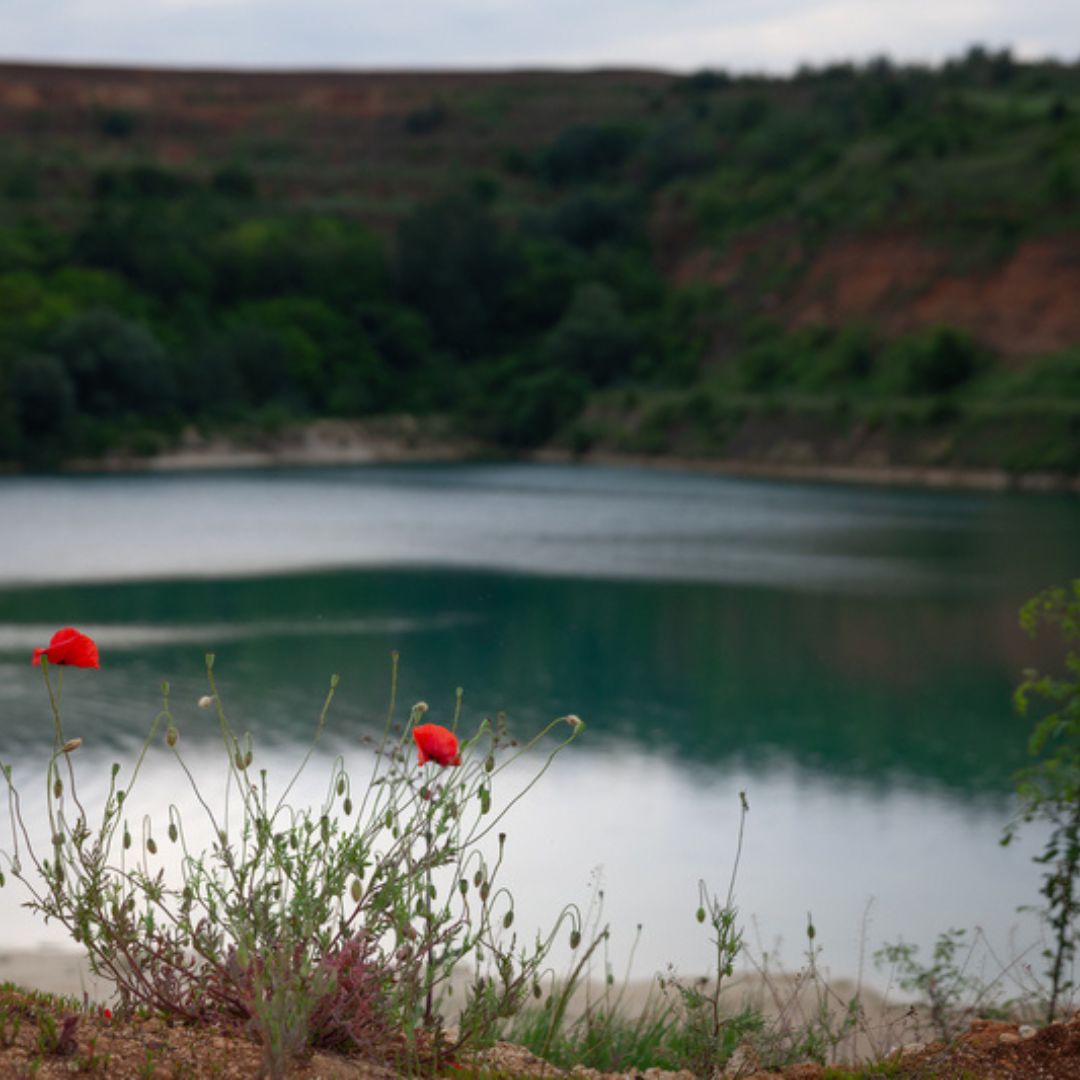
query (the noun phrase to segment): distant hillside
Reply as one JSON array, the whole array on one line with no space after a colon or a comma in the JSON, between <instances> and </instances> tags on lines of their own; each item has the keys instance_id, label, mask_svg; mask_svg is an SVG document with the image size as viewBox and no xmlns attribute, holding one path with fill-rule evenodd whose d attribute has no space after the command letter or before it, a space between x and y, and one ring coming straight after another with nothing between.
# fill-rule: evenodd
<instances>
[{"instance_id":1,"label":"distant hillside","mask_svg":"<svg viewBox=\"0 0 1080 1080\"><path fill-rule=\"evenodd\" d=\"M940 69L836 66L780 80L702 72L685 78L647 71L460 73L234 73L0 65L0 461L37 468L116 449L151 454L175 443L184 428L269 430L314 417L431 416L508 453L544 445L569 451L689 456L767 465L935 466L1080 475L1080 65L1018 64L1008 54L975 50Z\"/></svg>"}]
</instances>

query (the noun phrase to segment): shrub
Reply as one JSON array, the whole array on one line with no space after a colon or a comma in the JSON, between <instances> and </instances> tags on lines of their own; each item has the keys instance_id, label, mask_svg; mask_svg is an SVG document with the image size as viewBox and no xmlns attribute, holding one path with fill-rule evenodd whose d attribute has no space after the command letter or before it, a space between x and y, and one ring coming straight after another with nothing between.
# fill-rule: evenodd
<instances>
[{"instance_id":1,"label":"shrub","mask_svg":"<svg viewBox=\"0 0 1080 1080\"><path fill-rule=\"evenodd\" d=\"M1052 1021L1073 985L1070 972L1077 951L1080 910L1080 579L1074 580L1068 589L1059 587L1045 590L1026 603L1020 613L1020 626L1033 637L1041 626L1056 627L1067 649L1062 676L1051 676L1028 670L1013 697L1019 715L1027 717L1036 703L1042 706L1029 739L1029 752L1034 761L1017 776L1020 809L1017 817L1006 829L1001 843L1010 844L1020 825L1038 821L1048 830L1041 854L1034 859L1044 867L1041 894L1046 902L1042 914L1052 934L1050 946L1044 951L1050 988L1047 1007L1047 1021Z\"/></svg>"},{"instance_id":2,"label":"shrub","mask_svg":"<svg viewBox=\"0 0 1080 1080\"><path fill-rule=\"evenodd\" d=\"M543 178L556 187L576 183L596 183L612 179L630 158L638 143L638 134L632 129L622 124L580 124L566 128L540 158L539 169Z\"/></svg>"},{"instance_id":3,"label":"shrub","mask_svg":"<svg viewBox=\"0 0 1080 1080\"><path fill-rule=\"evenodd\" d=\"M367 784L356 790L340 756L334 763L322 805L295 809L286 800L312 751L280 790L255 766L252 739L234 732L222 704L212 655L207 657L209 693L200 704L215 710L229 774L221 803L203 791L184 759L165 683L163 705L128 776L114 764L99 822L95 825L79 796L74 757L82 740L66 738L50 661L97 667L97 650L86 636L70 630L57 633L40 659L54 719L55 745L47 764L46 807L52 836L48 854L39 856L25 827L10 765L3 766L11 800L15 849L5 857L14 875L31 889L30 908L61 923L88 952L93 971L114 981L124 1007L144 1006L188 1021L219 1020L248 1026L263 1044L265 1073L284 1078L294 1056L316 1045L344 1047L410 1070L492 1037L496 1020L515 1011L534 985L555 933L521 945L513 928L514 896L496 882L507 836L496 832L503 816L584 727L576 717L559 718L521 748L508 739L503 724L484 721L472 737L461 741L448 728L420 723L428 706L414 705L403 728L394 725L394 693ZM131 796L148 753L155 752L162 727L164 744L206 815L212 845L200 851L175 805L130 822ZM548 751L539 771L498 812L493 796L507 768L565 721L570 731ZM456 965L483 956L485 973L469 990L453 1035L443 1026L439 1000ZM334 675L316 726L312 750L322 734L338 680ZM569 907L558 919L580 940L580 913ZM451 725L459 726L460 697Z\"/></svg>"},{"instance_id":4,"label":"shrub","mask_svg":"<svg viewBox=\"0 0 1080 1080\"><path fill-rule=\"evenodd\" d=\"M894 383L901 392L917 395L947 393L971 380L983 364L983 352L969 336L949 327L937 327L919 335L899 341L887 350L883 363L885 377Z\"/></svg>"},{"instance_id":5,"label":"shrub","mask_svg":"<svg viewBox=\"0 0 1080 1080\"><path fill-rule=\"evenodd\" d=\"M564 315L542 342L541 353L544 362L587 380L594 386L606 385L630 373L637 353L637 339L633 328L623 311L617 294L605 285L593 282L579 285Z\"/></svg>"},{"instance_id":6,"label":"shrub","mask_svg":"<svg viewBox=\"0 0 1080 1080\"><path fill-rule=\"evenodd\" d=\"M130 412L154 414L164 412L174 403L176 391L168 359L162 347L147 328L108 309L92 309L72 316L57 328L50 341L51 352L60 360L74 384L80 409L98 417L114 417Z\"/></svg>"}]
</instances>

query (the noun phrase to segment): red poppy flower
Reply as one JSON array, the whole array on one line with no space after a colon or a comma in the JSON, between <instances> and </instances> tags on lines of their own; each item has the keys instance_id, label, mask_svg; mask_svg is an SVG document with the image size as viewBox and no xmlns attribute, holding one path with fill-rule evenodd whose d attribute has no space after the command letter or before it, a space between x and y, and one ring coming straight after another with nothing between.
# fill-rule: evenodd
<instances>
[{"instance_id":1,"label":"red poppy flower","mask_svg":"<svg viewBox=\"0 0 1080 1080\"><path fill-rule=\"evenodd\" d=\"M32 663L38 666L43 655L48 659L49 663L89 668L100 668L98 649L95 642L88 636L70 627L59 630L52 636L48 647L34 648Z\"/></svg>"},{"instance_id":2,"label":"red poppy flower","mask_svg":"<svg viewBox=\"0 0 1080 1080\"><path fill-rule=\"evenodd\" d=\"M422 765L428 761L434 761L443 766L451 765L456 766L461 765L461 760L457 738L450 730L440 725L428 723L413 728L413 736L418 748L418 764Z\"/></svg>"}]
</instances>

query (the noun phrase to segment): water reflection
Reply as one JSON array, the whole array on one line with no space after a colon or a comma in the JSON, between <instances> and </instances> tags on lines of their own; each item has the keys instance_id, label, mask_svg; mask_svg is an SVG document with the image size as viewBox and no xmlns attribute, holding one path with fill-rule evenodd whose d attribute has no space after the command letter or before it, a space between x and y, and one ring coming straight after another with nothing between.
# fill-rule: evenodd
<instances>
[{"instance_id":1,"label":"water reflection","mask_svg":"<svg viewBox=\"0 0 1080 1080\"><path fill-rule=\"evenodd\" d=\"M748 789L753 807L739 897L743 912L794 944L809 907L839 969L851 971L864 904L878 897L871 947L887 935L927 941L946 926L981 924L1004 935L1035 892L1036 873L1020 848L1002 852L995 841L1009 810L1010 776L1024 757L1024 732L1010 710L1010 691L1024 665L1045 660L1015 627L1018 603L1044 585L1080 574L1080 503L1074 500L796 487L671 473L495 466L340 470L239 475L0 480L0 756L27 770L47 752L52 729L43 688L28 656L57 626L74 624L94 634L102 648L103 670L65 672L66 730L85 739L80 762L89 773L129 751L159 710L158 685L168 679L184 746L201 756L214 739L214 718L194 705L205 689L204 653L214 651L223 694L236 728L249 729L270 761L288 763L310 732L333 671L342 674L329 737L352 752L361 733L380 727L389 692L391 651L401 652L400 701L427 700L437 721L450 716L458 686L465 687L465 725L505 709L513 731L529 734L555 716L575 711L590 723L586 736L515 813L508 863L523 908L539 924L565 900L583 898L592 867L603 864L609 914L625 942L644 921L643 963L701 967L703 940L692 916L699 876L723 888L733 852L738 790ZM0 926L23 925L8 892ZM147 788L172 782L154 772Z\"/></svg>"}]
</instances>

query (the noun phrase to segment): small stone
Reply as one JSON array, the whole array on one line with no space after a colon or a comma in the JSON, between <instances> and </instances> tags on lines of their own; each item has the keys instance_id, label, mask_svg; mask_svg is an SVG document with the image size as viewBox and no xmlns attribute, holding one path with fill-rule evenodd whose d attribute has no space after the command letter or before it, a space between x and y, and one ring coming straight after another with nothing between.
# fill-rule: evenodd
<instances>
[{"instance_id":1,"label":"small stone","mask_svg":"<svg viewBox=\"0 0 1080 1080\"><path fill-rule=\"evenodd\" d=\"M1037 1034L1037 1029L1033 1026L1029 1024L1022 1024L1017 1031L1021 1039L1028 1039Z\"/></svg>"}]
</instances>

